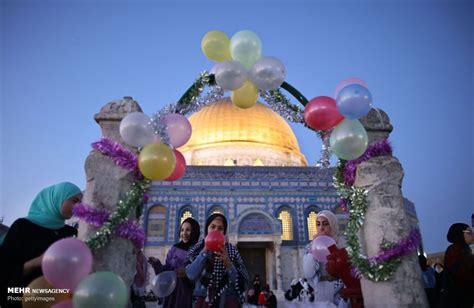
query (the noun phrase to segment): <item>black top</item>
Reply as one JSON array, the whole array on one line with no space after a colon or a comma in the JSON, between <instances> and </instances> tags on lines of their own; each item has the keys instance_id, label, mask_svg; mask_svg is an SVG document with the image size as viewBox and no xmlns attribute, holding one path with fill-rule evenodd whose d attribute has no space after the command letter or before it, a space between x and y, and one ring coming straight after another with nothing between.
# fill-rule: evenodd
<instances>
[{"instance_id":1,"label":"black top","mask_svg":"<svg viewBox=\"0 0 474 308\"><path fill-rule=\"evenodd\" d=\"M9 306L5 303L7 295L7 287L25 287L34 279L43 275L40 267L30 273L27 277L22 277L23 267L24 263L39 256L46 251L51 244L60 239L77 235L77 229L67 225L60 229L55 230L48 229L35 224L24 218L20 218L14 222L8 232L0 248L0 284L1 288L0 301L0 306L5 307ZM12 294L10 295L17 296L22 294ZM12 304L12 301L7 304Z\"/></svg>"}]
</instances>

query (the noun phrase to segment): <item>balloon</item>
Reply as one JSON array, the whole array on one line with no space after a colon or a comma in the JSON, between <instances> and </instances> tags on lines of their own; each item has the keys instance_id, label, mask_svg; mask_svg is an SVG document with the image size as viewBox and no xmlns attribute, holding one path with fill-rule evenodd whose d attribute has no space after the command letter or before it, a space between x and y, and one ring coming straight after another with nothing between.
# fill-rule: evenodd
<instances>
[{"instance_id":1,"label":"balloon","mask_svg":"<svg viewBox=\"0 0 474 308\"><path fill-rule=\"evenodd\" d=\"M238 89L233 91L231 95L231 99L234 104L236 106L244 109L249 108L255 105L257 101L258 95L258 90L256 86L249 80L246 80L242 87Z\"/></svg>"},{"instance_id":2,"label":"balloon","mask_svg":"<svg viewBox=\"0 0 474 308\"><path fill-rule=\"evenodd\" d=\"M330 137L330 146L335 155L341 159L348 160L352 160L361 156L365 151L368 145L368 138L366 130L358 120L351 120L345 119L334 128Z\"/></svg>"},{"instance_id":3,"label":"balloon","mask_svg":"<svg viewBox=\"0 0 474 308\"><path fill-rule=\"evenodd\" d=\"M160 143L154 143L145 145L139 154L138 161L138 165L140 170L144 177L151 180L162 180L170 176L175 168L176 160L174 153L167 145Z\"/></svg>"},{"instance_id":4,"label":"balloon","mask_svg":"<svg viewBox=\"0 0 474 308\"><path fill-rule=\"evenodd\" d=\"M42 269L44 276L50 284L57 288L65 288L74 289L84 277L85 277L91 272L93 259L92 254L88 246L81 240L74 238L66 238L55 242L47 249L43 257L42 264Z\"/></svg>"},{"instance_id":5,"label":"balloon","mask_svg":"<svg viewBox=\"0 0 474 308\"><path fill-rule=\"evenodd\" d=\"M48 283L44 276L40 276L32 281L28 286L30 292L23 293L22 303L22 307L27 308L47 308L59 303L66 301L71 298L72 294L72 290L68 293L57 293L53 292L38 293L34 293L33 289L42 289L43 292L47 289L50 290L56 288ZM39 298L44 298L44 300L40 300ZM50 300L46 300L47 297Z\"/></svg>"},{"instance_id":6,"label":"balloon","mask_svg":"<svg viewBox=\"0 0 474 308\"><path fill-rule=\"evenodd\" d=\"M304 118L307 125L312 128L318 130L326 130L331 128L341 122L344 118L339 112L336 105L336 101L332 98L327 96L319 96L310 100L308 104L305 107L304 114Z\"/></svg>"},{"instance_id":7,"label":"balloon","mask_svg":"<svg viewBox=\"0 0 474 308\"><path fill-rule=\"evenodd\" d=\"M73 300L74 308L87 308L94 307L107 308L126 307L129 297L128 288L121 277L112 272L106 271L99 271L90 275L80 282L80 283L74 291Z\"/></svg>"},{"instance_id":8,"label":"balloon","mask_svg":"<svg viewBox=\"0 0 474 308\"><path fill-rule=\"evenodd\" d=\"M215 251L219 251L223 247L225 243L225 239L224 234L218 231L212 231L210 232L209 232L205 239L205 246L207 250L215 252Z\"/></svg>"},{"instance_id":9,"label":"balloon","mask_svg":"<svg viewBox=\"0 0 474 308\"><path fill-rule=\"evenodd\" d=\"M367 83L363 80L359 78L355 77L350 77L348 78L343 80L339 82L339 83L336 87L334 98L337 98L338 95L341 90L345 87L352 84L358 84L368 88L368 87Z\"/></svg>"},{"instance_id":10,"label":"balloon","mask_svg":"<svg viewBox=\"0 0 474 308\"><path fill-rule=\"evenodd\" d=\"M273 90L279 88L285 79L285 68L283 64L279 59L272 57L263 57L256 62L253 66L250 72L250 78L259 89L266 90Z\"/></svg>"},{"instance_id":11,"label":"balloon","mask_svg":"<svg viewBox=\"0 0 474 308\"><path fill-rule=\"evenodd\" d=\"M212 60L219 61L219 62L229 60L231 59L230 50L229 51L230 40L224 32L216 30L214 30L206 33L201 42L201 48L204 54L208 58Z\"/></svg>"},{"instance_id":12,"label":"balloon","mask_svg":"<svg viewBox=\"0 0 474 308\"><path fill-rule=\"evenodd\" d=\"M225 90L234 90L240 88L243 84L247 78L248 73L244 66L240 62L236 61L224 61L226 62L217 63L215 67L215 76L216 82L218 86Z\"/></svg>"},{"instance_id":13,"label":"balloon","mask_svg":"<svg viewBox=\"0 0 474 308\"><path fill-rule=\"evenodd\" d=\"M152 283L152 289L154 293L157 297L165 297L171 294L174 290L176 286L177 278L175 271L164 271L157 275L154 279Z\"/></svg>"},{"instance_id":14,"label":"balloon","mask_svg":"<svg viewBox=\"0 0 474 308\"><path fill-rule=\"evenodd\" d=\"M171 145L176 148L181 146L185 144L190 138L192 133L192 127L188 119L184 116L180 114L176 113L171 113L173 114L168 114L163 117L162 122L166 126L168 135L170 140L169 140Z\"/></svg>"},{"instance_id":15,"label":"balloon","mask_svg":"<svg viewBox=\"0 0 474 308\"><path fill-rule=\"evenodd\" d=\"M372 98L371 94L368 89L363 86L357 84L353 84L345 87L340 91L336 99L338 111L346 118L349 119L358 119L368 114L371 107Z\"/></svg>"},{"instance_id":16,"label":"balloon","mask_svg":"<svg viewBox=\"0 0 474 308\"><path fill-rule=\"evenodd\" d=\"M261 55L262 46L260 38L253 32L248 30L240 31L233 35L230 41L230 52L233 59L238 61L244 65L249 70L260 57Z\"/></svg>"},{"instance_id":17,"label":"balloon","mask_svg":"<svg viewBox=\"0 0 474 308\"><path fill-rule=\"evenodd\" d=\"M156 140L156 136L154 132L153 127L149 124L150 118L145 114L141 112L133 112L126 115L121 121L119 130L122 138L126 143L132 146L136 147L140 147L146 144L151 143Z\"/></svg>"},{"instance_id":18,"label":"balloon","mask_svg":"<svg viewBox=\"0 0 474 308\"><path fill-rule=\"evenodd\" d=\"M313 240L311 244L311 252L314 258L315 259L319 261L319 262L326 263L327 261L326 257L330 254L328 247L333 245L336 244L334 240L334 239L329 236L325 235L321 235L319 236L318 236L314 239Z\"/></svg>"},{"instance_id":19,"label":"balloon","mask_svg":"<svg viewBox=\"0 0 474 308\"><path fill-rule=\"evenodd\" d=\"M179 150L174 149L175 159L176 157L176 162L175 167L171 175L164 180L167 181L174 181L180 179L184 174L186 167L186 163L185 159L183 155Z\"/></svg>"}]
</instances>

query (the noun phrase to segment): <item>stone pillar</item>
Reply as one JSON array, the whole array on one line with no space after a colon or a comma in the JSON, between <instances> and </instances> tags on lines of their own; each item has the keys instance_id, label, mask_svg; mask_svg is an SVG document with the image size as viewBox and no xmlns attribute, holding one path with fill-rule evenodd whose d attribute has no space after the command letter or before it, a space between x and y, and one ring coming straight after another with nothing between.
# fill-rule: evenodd
<instances>
[{"instance_id":1,"label":"stone pillar","mask_svg":"<svg viewBox=\"0 0 474 308\"><path fill-rule=\"evenodd\" d=\"M283 291L282 281L281 266L281 239L280 241L276 241L274 244L275 250L275 258L276 272L277 290L279 291Z\"/></svg>"},{"instance_id":2,"label":"stone pillar","mask_svg":"<svg viewBox=\"0 0 474 308\"><path fill-rule=\"evenodd\" d=\"M356 180L354 185L368 190L368 198L369 206L365 217L365 221L359 236L361 244L368 256L376 255L380 250L380 243L384 240L391 242L397 242L403 237L407 236L413 226L409 224L409 220L404 209L404 204L401 189L404 173L401 164L394 156L381 156L369 160L360 164L357 170ZM361 283L365 307L427 307L427 302L421 279L421 271L418 263L416 251L409 256L403 258L401 263L391 279L384 282L375 282L362 278ZM392 132L392 126L386 113L379 109L372 109L368 115L361 120L369 135L369 144L386 137Z\"/></svg>"},{"instance_id":3,"label":"stone pillar","mask_svg":"<svg viewBox=\"0 0 474 308\"><path fill-rule=\"evenodd\" d=\"M135 179L132 173L127 170L115 165L111 159L95 151L91 151L85 162L85 168L87 184L84 195L83 202L97 208L105 208L112 212L118 203L120 199L124 198L127 191L129 191ZM93 271L111 271L122 277L127 285L131 285L135 271L135 257L133 253L133 245L129 240L119 237L111 236L111 240L103 247L94 252L94 256ZM124 97L123 99L111 102L105 105L94 118L101 128L102 136L110 138L122 143L126 146L120 136L119 127L121 119L128 113L141 110L140 106L130 97ZM91 226L86 223L81 221L79 225L79 238L86 240L92 237L97 229ZM135 215L134 211L131 215L131 217Z\"/></svg>"}]
</instances>

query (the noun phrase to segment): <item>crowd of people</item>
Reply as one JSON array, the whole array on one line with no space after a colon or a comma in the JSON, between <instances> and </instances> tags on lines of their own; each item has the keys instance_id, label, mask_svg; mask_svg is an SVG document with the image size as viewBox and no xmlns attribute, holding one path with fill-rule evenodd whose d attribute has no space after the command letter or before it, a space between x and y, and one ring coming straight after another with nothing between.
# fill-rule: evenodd
<instances>
[{"instance_id":1,"label":"crowd of people","mask_svg":"<svg viewBox=\"0 0 474 308\"><path fill-rule=\"evenodd\" d=\"M224 215L215 212L207 219L202 240L200 226L196 220L188 218L181 223L179 231L179 242L172 246L167 255L164 263L153 257L146 259L141 250L136 251L137 272L131 290L132 298L137 307L144 307L146 273L146 262L150 263L157 275L165 271L175 271L177 279L176 286L171 294L159 300L159 304L164 307L227 308L247 306L268 307L277 307L277 299L268 284L264 285L257 274L251 283L243 261L237 248L226 240L224 245L217 251L209 251L206 247L204 239L212 230L227 236L228 222ZM43 189L34 199L27 216L14 222L0 246L0 282L1 288L0 307L11 307L20 306L22 302L7 302L7 287L26 287L33 280L42 275L41 263L44 252L53 242L66 237L77 236L77 230L65 224L65 220L72 217L72 207L82 199L81 190L73 183L64 182ZM424 256L419 257L423 281L430 307L474 307L474 259L469 245L474 244L472 230L467 224L455 223L449 229L447 238L451 245L447 248L444 259L444 267L440 264L429 266ZM340 278L332 276L326 268L325 263L315 259L311 254L308 245L303 259L305 277L293 280L289 289L285 294L286 303L301 303L314 307L349 307L351 300L341 297L341 291L344 285ZM337 217L331 211L320 211L316 219L317 236L325 235L331 237L340 249L346 245L339 233Z\"/></svg>"}]
</instances>

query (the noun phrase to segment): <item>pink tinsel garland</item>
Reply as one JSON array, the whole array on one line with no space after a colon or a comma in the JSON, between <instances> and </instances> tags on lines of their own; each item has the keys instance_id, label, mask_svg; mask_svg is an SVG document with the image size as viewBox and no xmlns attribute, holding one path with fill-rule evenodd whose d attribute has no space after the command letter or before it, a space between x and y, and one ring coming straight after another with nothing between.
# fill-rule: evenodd
<instances>
[{"instance_id":1,"label":"pink tinsel garland","mask_svg":"<svg viewBox=\"0 0 474 308\"><path fill-rule=\"evenodd\" d=\"M105 137L98 141L91 144L92 148L102 154L109 156L115 163L117 165L126 169L130 171L134 174L137 179L142 179L142 175L138 168L138 161L137 156L131 151L127 149L121 144L111 139Z\"/></svg>"},{"instance_id":2,"label":"pink tinsel garland","mask_svg":"<svg viewBox=\"0 0 474 308\"><path fill-rule=\"evenodd\" d=\"M405 237L401 239L393 246L388 248L384 248L380 250L380 252L376 255L368 258L369 262L373 264L387 261L396 258L402 257L410 254L416 250L421 240L421 235L418 229L413 228L409 234Z\"/></svg>"},{"instance_id":3,"label":"pink tinsel garland","mask_svg":"<svg viewBox=\"0 0 474 308\"><path fill-rule=\"evenodd\" d=\"M102 226L106 222L107 222L110 216L110 211L106 209L97 209L83 203L79 203L74 206L73 211L73 215L93 226L98 228ZM143 248L144 244L145 236L144 231L141 227L136 221L129 219L119 225L115 231L117 235L125 238L130 240L137 248Z\"/></svg>"},{"instance_id":4,"label":"pink tinsel garland","mask_svg":"<svg viewBox=\"0 0 474 308\"><path fill-rule=\"evenodd\" d=\"M345 166L343 174L344 180L346 186L352 186L355 181L356 171L359 164L370 159L374 157L380 156L391 155L392 153L392 149L390 143L387 139L383 139L368 146L368 147L364 154L358 158L354 160L348 161Z\"/></svg>"}]
</instances>

